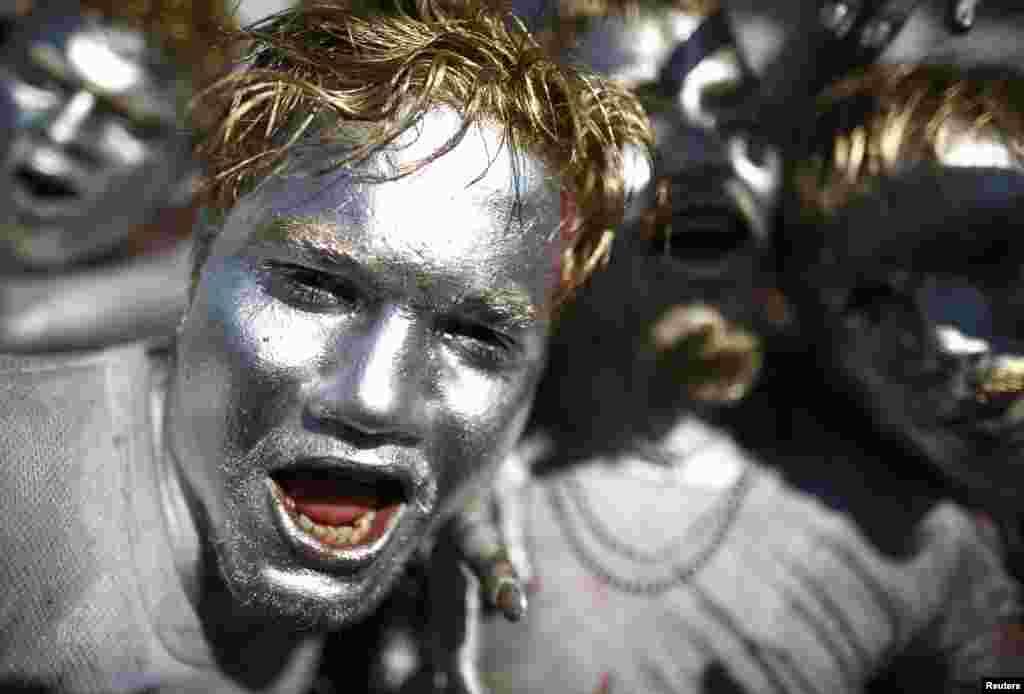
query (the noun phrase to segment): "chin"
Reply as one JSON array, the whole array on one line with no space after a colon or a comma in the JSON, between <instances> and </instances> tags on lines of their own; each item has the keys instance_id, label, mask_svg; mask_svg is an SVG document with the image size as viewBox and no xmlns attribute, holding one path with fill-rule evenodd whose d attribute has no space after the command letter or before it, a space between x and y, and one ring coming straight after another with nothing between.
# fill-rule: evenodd
<instances>
[{"instance_id":1,"label":"chin","mask_svg":"<svg viewBox=\"0 0 1024 694\"><path fill-rule=\"evenodd\" d=\"M384 546L355 565L347 562L327 563L321 558L308 556L286 541L277 522L263 513L239 513L237 508L216 534L212 549L220 577L236 602L286 628L317 631L334 630L349 626L372 613L389 592L418 544L426 524L410 517L396 528Z\"/></svg>"},{"instance_id":2,"label":"chin","mask_svg":"<svg viewBox=\"0 0 1024 694\"><path fill-rule=\"evenodd\" d=\"M386 596L396 580L400 570L371 569L359 577L339 577L293 565L280 566L264 562L253 562L225 557L220 563L220 575L234 600L249 610L270 620L285 630L301 630L324 631L341 629L351 625L371 614ZM391 568L398 563L390 563Z\"/></svg>"}]
</instances>

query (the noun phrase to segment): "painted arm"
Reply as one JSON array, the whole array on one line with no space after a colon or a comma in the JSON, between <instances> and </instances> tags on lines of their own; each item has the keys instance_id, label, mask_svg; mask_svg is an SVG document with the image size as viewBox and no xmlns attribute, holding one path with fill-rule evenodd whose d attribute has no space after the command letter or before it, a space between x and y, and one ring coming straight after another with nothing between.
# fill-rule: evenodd
<instances>
[{"instance_id":1,"label":"painted arm","mask_svg":"<svg viewBox=\"0 0 1024 694\"><path fill-rule=\"evenodd\" d=\"M16 276L5 279L0 285L0 351L26 353L90 349L123 342L170 337L187 304L190 243L182 242L167 251L117 264L95 267L54 276Z\"/></svg>"}]
</instances>

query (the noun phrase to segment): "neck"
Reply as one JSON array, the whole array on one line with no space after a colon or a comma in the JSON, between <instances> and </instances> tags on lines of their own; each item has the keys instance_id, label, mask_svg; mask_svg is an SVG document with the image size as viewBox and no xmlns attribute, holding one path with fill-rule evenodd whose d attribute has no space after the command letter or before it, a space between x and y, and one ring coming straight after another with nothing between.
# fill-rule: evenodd
<instances>
[{"instance_id":1,"label":"neck","mask_svg":"<svg viewBox=\"0 0 1024 694\"><path fill-rule=\"evenodd\" d=\"M162 513L167 529L174 565L186 594L193 606L197 605L199 597L201 554L201 543L193 513L189 503L185 486L181 477L181 467L168 433L173 430L173 407L167 407L167 400L173 397L173 389L169 383L167 388L160 388L154 395L154 418L158 457L157 464L157 479Z\"/></svg>"},{"instance_id":2,"label":"neck","mask_svg":"<svg viewBox=\"0 0 1024 694\"><path fill-rule=\"evenodd\" d=\"M190 666L208 669L215 661L203 631L200 614L202 568L200 536L189 504L185 486L180 477L180 467L168 442L167 432L171 430L173 408L168 406L173 393L166 363L151 388L150 401L154 459L145 474L149 481L154 509L137 509L151 519L153 530L148 540L140 566L154 630L167 652L174 661Z\"/></svg>"},{"instance_id":3,"label":"neck","mask_svg":"<svg viewBox=\"0 0 1024 694\"><path fill-rule=\"evenodd\" d=\"M285 692L307 691L323 640L309 634L290 631L266 616L253 614L235 598L219 578L208 548L202 541L203 517L182 474L182 466L171 435L175 425L173 367L154 390L151 401L156 458L152 474L159 510L152 514L161 516L162 536L154 540L149 562L166 566L148 589L155 630L170 657L200 676L215 678L209 683L231 681L231 691L265 691L273 682L274 691Z\"/></svg>"}]
</instances>

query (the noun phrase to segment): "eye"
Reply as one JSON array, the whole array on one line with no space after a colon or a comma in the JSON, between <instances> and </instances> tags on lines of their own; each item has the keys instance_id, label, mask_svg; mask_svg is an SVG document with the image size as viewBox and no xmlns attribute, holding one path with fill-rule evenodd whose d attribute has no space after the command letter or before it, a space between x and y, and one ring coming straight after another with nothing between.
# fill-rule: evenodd
<instances>
[{"instance_id":1,"label":"eye","mask_svg":"<svg viewBox=\"0 0 1024 694\"><path fill-rule=\"evenodd\" d=\"M107 106L114 115L119 123L125 130L138 139L145 140L153 139L169 131L172 127L161 115L143 96L133 95L129 96L111 96L106 98Z\"/></svg>"},{"instance_id":2,"label":"eye","mask_svg":"<svg viewBox=\"0 0 1024 694\"><path fill-rule=\"evenodd\" d=\"M151 140L155 139L163 133L163 129L159 121L152 119L139 119L118 114L118 122L125 131L137 139L142 140Z\"/></svg>"},{"instance_id":3,"label":"eye","mask_svg":"<svg viewBox=\"0 0 1024 694\"><path fill-rule=\"evenodd\" d=\"M34 60L28 60L12 70L14 79L27 86L43 91L58 94L66 91L66 85L63 79L57 74L58 70L48 69L40 65Z\"/></svg>"},{"instance_id":4,"label":"eye","mask_svg":"<svg viewBox=\"0 0 1024 694\"><path fill-rule=\"evenodd\" d=\"M271 293L290 305L314 311L327 311L351 308L358 304L363 298L362 292L354 283L332 274L301 266L272 264L268 267Z\"/></svg>"},{"instance_id":5,"label":"eye","mask_svg":"<svg viewBox=\"0 0 1024 694\"><path fill-rule=\"evenodd\" d=\"M749 249L756 240L750 221L730 191L729 181L734 177L730 168L714 163L690 168L660 179L658 203L653 216L654 224L648 229L651 255L670 257L677 262L695 269L717 267Z\"/></svg>"},{"instance_id":6,"label":"eye","mask_svg":"<svg viewBox=\"0 0 1024 694\"><path fill-rule=\"evenodd\" d=\"M438 329L451 339L457 348L472 358L485 364L496 364L507 361L512 357L517 345L516 341L508 336L483 324L461 319L448 317L441 320L438 325Z\"/></svg>"},{"instance_id":7,"label":"eye","mask_svg":"<svg viewBox=\"0 0 1024 694\"><path fill-rule=\"evenodd\" d=\"M674 94L669 94L661 80L639 82L631 89L647 112L651 114L670 112L675 106Z\"/></svg>"},{"instance_id":8,"label":"eye","mask_svg":"<svg viewBox=\"0 0 1024 694\"><path fill-rule=\"evenodd\" d=\"M42 71L37 69L28 69L19 73L17 77L21 83L37 90L54 93L58 93L63 91L63 85L53 77Z\"/></svg>"}]
</instances>

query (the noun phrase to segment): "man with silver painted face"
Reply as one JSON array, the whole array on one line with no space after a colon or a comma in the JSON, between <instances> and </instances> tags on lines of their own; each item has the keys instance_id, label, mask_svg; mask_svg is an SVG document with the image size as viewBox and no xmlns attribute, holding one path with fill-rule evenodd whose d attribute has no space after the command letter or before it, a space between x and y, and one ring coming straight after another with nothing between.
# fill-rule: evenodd
<instances>
[{"instance_id":1,"label":"man with silver painted face","mask_svg":"<svg viewBox=\"0 0 1024 694\"><path fill-rule=\"evenodd\" d=\"M510 557L529 584L530 614L522 626L479 617L472 608L457 661L444 664L483 691L515 692L704 691L708 692L907 691L914 685L949 692L985 675L1016 674L1011 634L1020 592L1003 565L1003 544L994 529L952 499L949 489L901 466L906 458L818 375L812 350L790 352L795 312L773 287L764 221L756 218L769 162L745 178L725 138L696 136L704 109L689 109L720 91L726 80L701 86L708 74L730 75L728 54L687 43L685 35L673 57L695 56L677 78L669 69L653 70L668 107L648 103L661 147L686 141L690 149L658 151L670 196L643 234L635 232L564 317L552 345L549 374L541 386L533 422L542 436L527 440L498 477L499 519ZM750 389L759 356L753 326L786 346L766 352L761 383ZM640 45L624 20L597 23L621 46ZM724 413L710 414L704 405L713 400L733 403ZM660 22L644 15L633 27L639 35ZM710 26L693 40L715 39ZM587 360L578 357L580 344L588 345ZM628 64L621 75L643 72Z\"/></svg>"},{"instance_id":2,"label":"man with silver painted face","mask_svg":"<svg viewBox=\"0 0 1024 694\"><path fill-rule=\"evenodd\" d=\"M187 238L194 210L192 206L196 169L190 154L192 136L183 116L194 85L199 86L226 62L215 42L227 18L223 3L208 1L187 4L156 2L141 7L94 0L81 3L39 3L11 21L10 33L0 48L1 85L5 95L3 119L8 131L0 192L3 232L0 236L0 271L5 277L0 296L0 350L24 352L82 348L169 334L187 299Z\"/></svg>"},{"instance_id":3,"label":"man with silver painted face","mask_svg":"<svg viewBox=\"0 0 1024 694\"><path fill-rule=\"evenodd\" d=\"M196 240L192 295L169 364L137 346L60 359L12 359L4 362L3 508L3 582L10 587L0 662L0 683L87 692L185 685L223 691L301 691L310 681L325 630L344 628L373 611L413 552L509 451L522 429L545 358L547 332L561 303L601 262L623 209L621 149L646 146L650 136L644 113L632 96L601 78L561 67L505 17L468 3L441 10L426 3L397 14L321 1L271 18L236 37L252 44L247 66L214 85L200 100L215 117L200 151L209 168L209 215Z\"/></svg>"}]
</instances>

